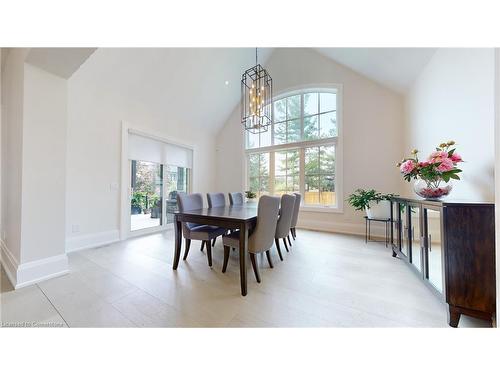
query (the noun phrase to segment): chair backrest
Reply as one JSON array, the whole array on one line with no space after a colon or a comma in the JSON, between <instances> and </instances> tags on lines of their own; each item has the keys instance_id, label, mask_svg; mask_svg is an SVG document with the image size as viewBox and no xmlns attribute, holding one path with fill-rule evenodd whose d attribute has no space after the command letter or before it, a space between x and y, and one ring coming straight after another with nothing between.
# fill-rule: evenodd
<instances>
[{"instance_id":1,"label":"chair backrest","mask_svg":"<svg viewBox=\"0 0 500 375\"><path fill-rule=\"evenodd\" d=\"M207 197L208 205L209 208L218 207L222 207L226 205L224 193L207 193Z\"/></svg>"},{"instance_id":2,"label":"chair backrest","mask_svg":"<svg viewBox=\"0 0 500 375\"><path fill-rule=\"evenodd\" d=\"M248 248L250 252L255 253L263 252L269 250L273 245L275 236L276 226L278 218L280 199L279 197L268 196L264 195L259 200L258 207L257 222L254 230L252 234L249 238L249 243Z\"/></svg>"},{"instance_id":3,"label":"chair backrest","mask_svg":"<svg viewBox=\"0 0 500 375\"><path fill-rule=\"evenodd\" d=\"M199 209L203 209L203 199L202 195L198 193L191 194L181 193L177 193L177 200L179 211L187 211ZM189 229L197 225L193 223L183 223L183 229Z\"/></svg>"},{"instance_id":4,"label":"chair backrest","mask_svg":"<svg viewBox=\"0 0 500 375\"><path fill-rule=\"evenodd\" d=\"M282 238L286 237L289 233L291 227L292 217L293 217L296 198L294 195L288 194L283 194L281 198L281 202L280 215L278 220L276 229L275 238Z\"/></svg>"},{"instance_id":5,"label":"chair backrest","mask_svg":"<svg viewBox=\"0 0 500 375\"><path fill-rule=\"evenodd\" d=\"M301 200L301 194L295 193L294 194L296 199L295 200L294 209L291 224L291 228L295 228L297 224L298 219L299 211Z\"/></svg>"},{"instance_id":6,"label":"chair backrest","mask_svg":"<svg viewBox=\"0 0 500 375\"><path fill-rule=\"evenodd\" d=\"M228 193L230 205L243 205L244 203L243 194L240 192L234 192L232 193Z\"/></svg>"}]
</instances>

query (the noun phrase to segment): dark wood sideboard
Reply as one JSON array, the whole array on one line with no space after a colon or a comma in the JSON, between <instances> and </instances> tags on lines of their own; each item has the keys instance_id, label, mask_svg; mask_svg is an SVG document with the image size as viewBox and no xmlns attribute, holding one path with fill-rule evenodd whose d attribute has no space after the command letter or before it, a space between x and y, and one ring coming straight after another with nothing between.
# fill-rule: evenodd
<instances>
[{"instance_id":1,"label":"dark wood sideboard","mask_svg":"<svg viewBox=\"0 0 500 375\"><path fill-rule=\"evenodd\" d=\"M448 324L457 328L461 314L472 316L492 322L496 306L495 267L495 237L494 204L453 201L437 201L402 198L398 197L391 200L391 240L393 256L403 259L419 277L437 296L448 304Z\"/></svg>"}]
</instances>

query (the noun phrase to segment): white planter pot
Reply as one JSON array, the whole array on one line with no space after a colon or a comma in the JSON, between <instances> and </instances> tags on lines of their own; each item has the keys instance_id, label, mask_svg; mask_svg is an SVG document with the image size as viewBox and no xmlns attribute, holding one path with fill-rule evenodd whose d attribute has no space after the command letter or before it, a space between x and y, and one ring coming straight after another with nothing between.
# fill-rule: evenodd
<instances>
[{"instance_id":1,"label":"white planter pot","mask_svg":"<svg viewBox=\"0 0 500 375\"><path fill-rule=\"evenodd\" d=\"M388 200L383 200L379 202L373 201L369 202L370 208L365 209L367 217L370 219L389 219L391 214L390 209L390 201Z\"/></svg>"}]
</instances>

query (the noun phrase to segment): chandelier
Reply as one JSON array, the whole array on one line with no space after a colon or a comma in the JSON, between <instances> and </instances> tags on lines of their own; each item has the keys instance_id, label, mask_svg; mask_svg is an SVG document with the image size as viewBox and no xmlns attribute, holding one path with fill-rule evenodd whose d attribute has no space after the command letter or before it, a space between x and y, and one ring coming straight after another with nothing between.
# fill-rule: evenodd
<instances>
[{"instance_id":1,"label":"chandelier","mask_svg":"<svg viewBox=\"0 0 500 375\"><path fill-rule=\"evenodd\" d=\"M268 73L258 62L257 47L255 53L256 66L246 70L242 76L241 85L241 121L247 131L256 134L267 131L272 122L272 79Z\"/></svg>"}]
</instances>

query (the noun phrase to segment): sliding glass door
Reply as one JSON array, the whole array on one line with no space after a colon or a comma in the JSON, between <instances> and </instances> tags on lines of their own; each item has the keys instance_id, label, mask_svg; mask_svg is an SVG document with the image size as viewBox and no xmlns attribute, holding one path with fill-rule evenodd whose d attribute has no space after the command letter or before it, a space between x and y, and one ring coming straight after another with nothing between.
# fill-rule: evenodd
<instances>
[{"instance_id":1,"label":"sliding glass door","mask_svg":"<svg viewBox=\"0 0 500 375\"><path fill-rule=\"evenodd\" d=\"M163 165L158 163L135 160L131 160L131 188L130 211L130 230L135 231L155 227L160 227L163 223Z\"/></svg>"},{"instance_id":2,"label":"sliding glass door","mask_svg":"<svg viewBox=\"0 0 500 375\"><path fill-rule=\"evenodd\" d=\"M123 201L125 215L122 216L130 221L125 226L128 230L128 235L132 236L155 232L164 229L173 223L174 213L178 208L177 201L177 195L182 192L188 194L191 190L191 179L193 160L193 149L174 144L160 138L134 133L129 129L127 149L130 175L130 185L129 198Z\"/></svg>"}]
</instances>

